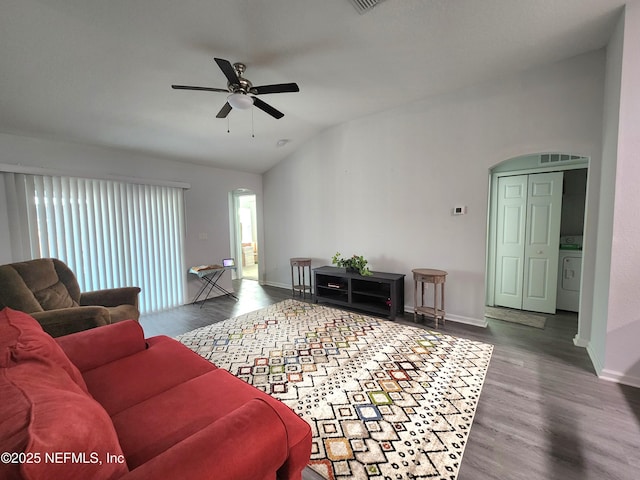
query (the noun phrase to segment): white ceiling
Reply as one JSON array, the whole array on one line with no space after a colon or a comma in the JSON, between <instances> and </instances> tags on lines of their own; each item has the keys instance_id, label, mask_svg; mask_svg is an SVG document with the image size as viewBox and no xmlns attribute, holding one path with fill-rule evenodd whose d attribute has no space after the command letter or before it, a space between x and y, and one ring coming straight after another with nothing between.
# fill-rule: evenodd
<instances>
[{"instance_id":1,"label":"white ceiling","mask_svg":"<svg viewBox=\"0 0 640 480\"><path fill-rule=\"evenodd\" d=\"M348 0L0 0L0 132L117 147L199 163L253 172L264 172L320 131L349 120L518 71L604 47L624 0L387 0L360 16ZM226 80L215 63L214 56L247 64L245 76L256 85L297 82L301 92L264 95L260 98L285 113L279 121L258 110L232 111L228 121L214 118L226 99L224 93L171 90L171 83L226 88ZM277 146L279 138L291 140L286 146Z\"/></svg>"}]
</instances>

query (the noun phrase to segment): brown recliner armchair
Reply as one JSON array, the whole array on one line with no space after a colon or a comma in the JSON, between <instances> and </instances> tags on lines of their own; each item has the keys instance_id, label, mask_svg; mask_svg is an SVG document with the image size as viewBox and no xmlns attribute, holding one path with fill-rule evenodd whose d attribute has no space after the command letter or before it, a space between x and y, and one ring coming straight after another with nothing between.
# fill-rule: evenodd
<instances>
[{"instance_id":1,"label":"brown recliner armchair","mask_svg":"<svg viewBox=\"0 0 640 480\"><path fill-rule=\"evenodd\" d=\"M35 318L50 335L56 337L128 319L139 320L138 297L141 288L134 287L115 288L81 293L76 277L65 263L57 259L45 258L9 264L0 266L0 309L7 307L28 313Z\"/></svg>"}]
</instances>

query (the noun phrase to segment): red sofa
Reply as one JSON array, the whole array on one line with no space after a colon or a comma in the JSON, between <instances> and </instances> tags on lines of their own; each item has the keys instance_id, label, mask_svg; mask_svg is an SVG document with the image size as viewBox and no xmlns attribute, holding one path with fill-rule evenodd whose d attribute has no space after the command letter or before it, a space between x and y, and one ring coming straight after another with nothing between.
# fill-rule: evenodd
<instances>
[{"instance_id":1,"label":"red sofa","mask_svg":"<svg viewBox=\"0 0 640 480\"><path fill-rule=\"evenodd\" d=\"M175 340L162 336L145 339L140 325L134 321L125 321L52 339L29 314L5 308L0 314L0 478L5 479L196 479L245 480L300 479L311 453L311 431L309 425L282 403L217 367Z\"/></svg>"}]
</instances>

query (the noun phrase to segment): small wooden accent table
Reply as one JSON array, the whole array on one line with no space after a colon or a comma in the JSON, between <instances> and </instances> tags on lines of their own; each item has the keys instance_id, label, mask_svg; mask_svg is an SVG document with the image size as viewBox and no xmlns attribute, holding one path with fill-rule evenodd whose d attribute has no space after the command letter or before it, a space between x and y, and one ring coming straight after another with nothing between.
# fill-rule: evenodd
<instances>
[{"instance_id":1,"label":"small wooden accent table","mask_svg":"<svg viewBox=\"0 0 640 480\"><path fill-rule=\"evenodd\" d=\"M311 258L290 258L292 287L292 296L295 296L295 292L299 292L302 297L306 299L306 291L308 290L310 294L310 298L312 297L311 276ZM309 285L306 284L305 268L308 268ZM297 285L294 281L294 267L297 267Z\"/></svg>"},{"instance_id":2,"label":"small wooden accent table","mask_svg":"<svg viewBox=\"0 0 640 480\"><path fill-rule=\"evenodd\" d=\"M446 280L447 272L445 271L433 269L421 269L412 269L414 277L414 322L417 322L417 314L426 315L433 318L435 322L435 328L438 328L438 319L441 319L444 327L445 319L445 296L444 289ZM434 285L433 303L432 307L424 305L425 282ZM440 305L438 308L437 299L437 295L438 285L440 285ZM418 282L421 286L420 305L418 305Z\"/></svg>"}]
</instances>

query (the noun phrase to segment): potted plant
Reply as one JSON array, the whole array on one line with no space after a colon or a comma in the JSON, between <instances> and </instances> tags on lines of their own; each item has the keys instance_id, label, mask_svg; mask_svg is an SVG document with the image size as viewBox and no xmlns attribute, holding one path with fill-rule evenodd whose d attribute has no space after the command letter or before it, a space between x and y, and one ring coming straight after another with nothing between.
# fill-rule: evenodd
<instances>
[{"instance_id":1,"label":"potted plant","mask_svg":"<svg viewBox=\"0 0 640 480\"><path fill-rule=\"evenodd\" d=\"M368 261L362 256L354 255L348 258L341 258L341 254L338 251L332 258L332 263L339 267L345 268L347 272L358 273L364 276L372 275L371 271L367 268Z\"/></svg>"}]
</instances>

